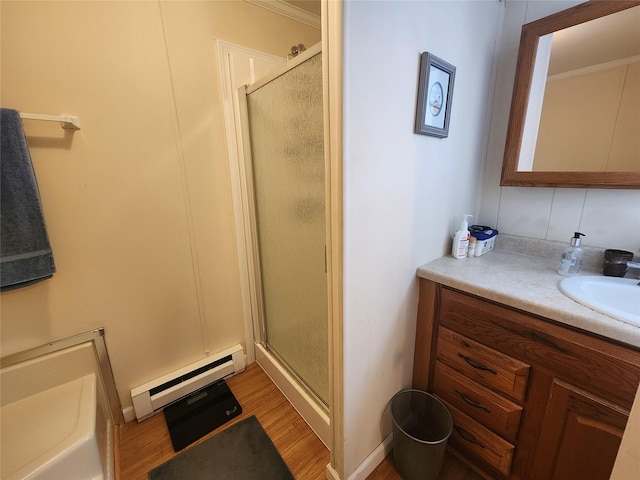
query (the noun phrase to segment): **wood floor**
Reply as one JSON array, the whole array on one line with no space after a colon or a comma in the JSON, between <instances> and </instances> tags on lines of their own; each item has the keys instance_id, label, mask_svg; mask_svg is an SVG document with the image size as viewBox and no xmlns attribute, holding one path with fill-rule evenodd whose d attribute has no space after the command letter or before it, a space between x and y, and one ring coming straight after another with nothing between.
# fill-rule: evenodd
<instances>
[{"instance_id":1,"label":"wood floor","mask_svg":"<svg viewBox=\"0 0 640 480\"><path fill-rule=\"evenodd\" d=\"M480 476L451 454L447 453L444 460L442 469L439 476L439 480L485 480L484 477ZM402 478L397 472L393 463L393 454L390 454L367 478L367 480L402 480Z\"/></svg>"},{"instance_id":2,"label":"wood floor","mask_svg":"<svg viewBox=\"0 0 640 480\"><path fill-rule=\"evenodd\" d=\"M242 373L226 380L243 409L243 413L196 443L200 443L221 430L251 415L255 415L277 448L297 480L326 480L325 467L330 461L329 451L258 365L253 363ZM119 428L119 444L116 455L120 466L117 476L117 480L147 480L148 471L175 456L163 414L159 414L140 423L133 421ZM448 455L440 477L443 480L477 480L481 478L453 457ZM392 456L388 456L366 480L401 480L393 465Z\"/></svg>"},{"instance_id":3,"label":"wood floor","mask_svg":"<svg viewBox=\"0 0 640 480\"><path fill-rule=\"evenodd\" d=\"M227 379L227 383L243 409L243 413L196 443L200 443L213 434L251 415L255 415L279 451L295 477L300 480L305 479L315 480L325 479L325 467L330 461L329 451L257 364L253 363L248 366L245 372ZM120 428L120 452L121 480L146 480L148 471L175 456L163 414L159 414L140 423L130 422Z\"/></svg>"}]
</instances>

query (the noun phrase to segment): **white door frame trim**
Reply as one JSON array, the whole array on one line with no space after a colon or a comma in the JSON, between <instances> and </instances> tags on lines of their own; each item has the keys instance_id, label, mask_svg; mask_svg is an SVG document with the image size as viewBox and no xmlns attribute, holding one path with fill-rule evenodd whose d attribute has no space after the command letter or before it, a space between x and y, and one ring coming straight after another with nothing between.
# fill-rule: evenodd
<instances>
[{"instance_id":1,"label":"white door frame trim","mask_svg":"<svg viewBox=\"0 0 640 480\"><path fill-rule=\"evenodd\" d=\"M255 58L259 58L276 63L286 63L286 58L275 56L220 40L217 40L223 109L224 113L226 139L231 187L239 271L247 363L255 362L255 351L254 344L256 337L254 330L251 273L251 263L250 252L246 243L249 237L245 220L248 216L249 203L244 183L245 175L243 158L240 122L241 114L238 104L237 96L237 90L234 86L234 75L233 54L243 54ZM251 69L251 83L255 82L253 69Z\"/></svg>"}]
</instances>

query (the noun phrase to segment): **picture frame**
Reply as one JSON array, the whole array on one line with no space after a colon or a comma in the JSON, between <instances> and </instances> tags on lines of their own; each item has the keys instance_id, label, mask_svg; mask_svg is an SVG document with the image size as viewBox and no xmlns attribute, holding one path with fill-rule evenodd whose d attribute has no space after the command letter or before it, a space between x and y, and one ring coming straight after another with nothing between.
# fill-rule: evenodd
<instances>
[{"instance_id":1,"label":"picture frame","mask_svg":"<svg viewBox=\"0 0 640 480\"><path fill-rule=\"evenodd\" d=\"M414 133L444 138L448 136L456 67L428 52L421 53L416 114Z\"/></svg>"}]
</instances>

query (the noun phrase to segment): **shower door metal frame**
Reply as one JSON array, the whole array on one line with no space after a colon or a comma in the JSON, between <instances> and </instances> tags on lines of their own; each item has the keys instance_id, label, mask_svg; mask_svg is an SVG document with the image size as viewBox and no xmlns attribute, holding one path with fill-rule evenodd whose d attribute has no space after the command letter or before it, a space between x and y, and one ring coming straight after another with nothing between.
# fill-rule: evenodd
<instances>
[{"instance_id":1,"label":"shower door metal frame","mask_svg":"<svg viewBox=\"0 0 640 480\"><path fill-rule=\"evenodd\" d=\"M261 295L261 290L256 287L256 258L252 244L252 220L253 216L252 179L250 167L250 144L247 127L248 123L246 100L246 86L234 80L236 55L270 61L278 58L266 53L218 41L220 69L223 74L223 100L229 159L233 197L236 238L242 298L247 363L257 362L265 371L322 441L328 448L332 443L333 434L330 418L331 410L312 393L299 378L293 376L260 342ZM330 240L329 219L329 184L327 126L328 105L323 99L323 107L325 158L325 185L326 241ZM320 42L292 60L274 65L271 78L323 51ZM325 59L323 54L323 98L328 98L324 77ZM331 389L331 359L329 355L329 388ZM332 332L328 315L327 324L329 338ZM332 304L328 295L327 302L330 309ZM333 398L330 389L329 402ZM329 277L327 277L327 289L329 286Z\"/></svg>"},{"instance_id":2,"label":"shower door metal frame","mask_svg":"<svg viewBox=\"0 0 640 480\"><path fill-rule=\"evenodd\" d=\"M238 98L239 102L241 146L239 150L241 183L242 183L243 216L245 236L244 240L248 259L247 263L251 304L251 315L253 326L253 339L247 339L247 343L251 340L264 346L265 333L264 328L264 314L261 284L261 271L257 245L258 241L256 223L256 216L252 162L251 144L250 140L247 96L249 85L239 87Z\"/></svg>"},{"instance_id":3,"label":"shower door metal frame","mask_svg":"<svg viewBox=\"0 0 640 480\"><path fill-rule=\"evenodd\" d=\"M284 65L269 75L251 85L240 87L238 93L240 116L240 142L239 155L242 159L240 168L242 180L244 221L245 233L245 246L248 258L250 292L254 340L276 357L286 366L286 361L269 348L266 342L265 317L264 306L262 294L262 277L259 254L255 203L251 145L249 133L249 124L247 100L247 95L255 91L320 53L322 53L322 44L318 43L290 60ZM288 372L295 378L323 409L328 410L327 406L306 384L291 368L287 366ZM327 204L325 199L325 236L326 234Z\"/></svg>"}]
</instances>

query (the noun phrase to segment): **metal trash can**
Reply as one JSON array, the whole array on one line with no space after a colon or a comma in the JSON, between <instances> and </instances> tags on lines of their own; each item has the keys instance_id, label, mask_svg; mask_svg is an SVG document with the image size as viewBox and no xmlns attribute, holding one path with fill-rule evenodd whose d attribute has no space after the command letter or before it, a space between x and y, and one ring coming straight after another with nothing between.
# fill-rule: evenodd
<instances>
[{"instance_id":1,"label":"metal trash can","mask_svg":"<svg viewBox=\"0 0 640 480\"><path fill-rule=\"evenodd\" d=\"M443 403L431 394L418 390L406 390L397 393L392 399L390 408L393 421L393 446L395 467L399 474L406 480L436 480L441 470L446 448L447 441L453 429L453 423L450 413Z\"/></svg>"}]
</instances>

